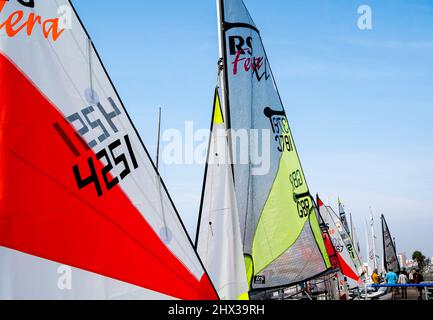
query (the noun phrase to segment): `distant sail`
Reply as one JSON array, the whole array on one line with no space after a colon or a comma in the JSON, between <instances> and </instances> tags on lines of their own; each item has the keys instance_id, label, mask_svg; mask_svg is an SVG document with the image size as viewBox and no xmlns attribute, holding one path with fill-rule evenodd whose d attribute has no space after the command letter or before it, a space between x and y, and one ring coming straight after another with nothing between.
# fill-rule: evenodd
<instances>
[{"instance_id":1,"label":"distant sail","mask_svg":"<svg viewBox=\"0 0 433 320\"><path fill-rule=\"evenodd\" d=\"M369 245L370 250L369 259L369 264L372 268L372 270L377 269L380 274L381 265L379 265L377 259L378 261L379 257L377 253L376 240L377 239L374 226L374 219L373 214L371 214L369 222L370 231L369 235L369 239L370 247Z\"/></svg>"},{"instance_id":2,"label":"distant sail","mask_svg":"<svg viewBox=\"0 0 433 320\"><path fill-rule=\"evenodd\" d=\"M322 236L324 241L327 252L331 265L332 270L341 270L341 267L339 253L335 248L333 239L330 235L330 230L329 225L323 218L320 212L320 208L325 205L321 200L317 194L316 200L317 208L316 214L322 232Z\"/></svg>"},{"instance_id":3,"label":"distant sail","mask_svg":"<svg viewBox=\"0 0 433 320\"><path fill-rule=\"evenodd\" d=\"M258 290L288 286L313 278L325 272L331 267L317 219L313 207L313 203L295 146L283 105L281 101L260 34L242 0L219 0L221 11L220 27L223 34L223 56L225 80L227 84L228 104L228 128L232 129L233 166L242 240L251 289ZM237 146L238 138L235 133L243 134L246 129L250 137L247 150L240 150ZM270 159L259 164L254 162L253 155L261 152ZM254 138L254 133L263 138L263 143ZM261 148L270 144L270 151ZM241 162L246 158L246 163Z\"/></svg>"},{"instance_id":4,"label":"distant sail","mask_svg":"<svg viewBox=\"0 0 433 320\"><path fill-rule=\"evenodd\" d=\"M356 252L361 263L362 263L362 252L356 229L355 225L353 224L352 215L350 215L350 227L351 225L350 232L350 236L352 240L352 242L355 247Z\"/></svg>"},{"instance_id":5,"label":"distant sail","mask_svg":"<svg viewBox=\"0 0 433 320\"><path fill-rule=\"evenodd\" d=\"M350 236L350 230L349 225L347 219L347 218L344 207L340 200L340 198L338 198L339 214L340 218L339 218L348 235Z\"/></svg>"},{"instance_id":6,"label":"distant sail","mask_svg":"<svg viewBox=\"0 0 433 320\"><path fill-rule=\"evenodd\" d=\"M356 268L357 273L360 277L361 276L363 272L363 266L356 249L354 244L353 244L352 240L347 232L338 216L332 208L333 207L327 207L327 208L331 213L332 211L332 216L334 219L335 224L340 235L346 248L347 248L351 258Z\"/></svg>"},{"instance_id":7,"label":"distant sail","mask_svg":"<svg viewBox=\"0 0 433 320\"><path fill-rule=\"evenodd\" d=\"M354 262L354 257L355 255L353 246L349 244L349 245L344 241L339 230L341 227L341 223L336 215L331 208L324 205L322 201L321 202L319 198L318 203L320 215L322 218L328 230L328 233L332 241L334 247L336 251L340 268L342 274L356 282L360 282L360 274L357 267Z\"/></svg>"},{"instance_id":8,"label":"distant sail","mask_svg":"<svg viewBox=\"0 0 433 320\"><path fill-rule=\"evenodd\" d=\"M383 255L385 271L391 270L395 272L400 271L400 267L393 239L391 235L387 224L384 215L381 216L382 226L383 248Z\"/></svg>"},{"instance_id":9,"label":"distant sail","mask_svg":"<svg viewBox=\"0 0 433 320\"><path fill-rule=\"evenodd\" d=\"M234 300L246 297L249 290L244 262L237 207L231 165L228 138L225 121L221 107L218 89L216 89L214 103L214 107L209 148L200 211L196 242L197 250L221 299L226 300Z\"/></svg>"},{"instance_id":10,"label":"distant sail","mask_svg":"<svg viewBox=\"0 0 433 320\"><path fill-rule=\"evenodd\" d=\"M366 251L365 251L367 259L367 280L369 281L371 280L371 276L373 272L376 267L374 263L374 257L372 248L371 243L371 235L367 221L365 221L364 233L365 237Z\"/></svg>"},{"instance_id":11,"label":"distant sail","mask_svg":"<svg viewBox=\"0 0 433 320\"><path fill-rule=\"evenodd\" d=\"M122 299L126 298L157 299L214 299L218 298L165 188L86 32L67 0L46 1L0 1L0 20L4 21L0 43L0 263L0 299ZM58 18L59 8L65 12L67 22Z\"/></svg>"}]
</instances>

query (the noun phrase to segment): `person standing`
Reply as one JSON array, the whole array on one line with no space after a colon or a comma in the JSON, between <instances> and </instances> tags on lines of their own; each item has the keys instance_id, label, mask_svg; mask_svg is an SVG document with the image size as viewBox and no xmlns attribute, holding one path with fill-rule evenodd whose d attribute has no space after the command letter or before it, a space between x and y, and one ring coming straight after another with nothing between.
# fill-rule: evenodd
<instances>
[{"instance_id":1,"label":"person standing","mask_svg":"<svg viewBox=\"0 0 433 320\"><path fill-rule=\"evenodd\" d=\"M389 285L397 285L398 277L396 273L390 269L389 269L385 277L386 283ZM396 290L395 291L395 287L389 287L388 293L392 293L394 299L394 294Z\"/></svg>"},{"instance_id":2,"label":"person standing","mask_svg":"<svg viewBox=\"0 0 433 320\"><path fill-rule=\"evenodd\" d=\"M409 273L409 283L413 284L414 282L414 278L415 270L411 270Z\"/></svg>"},{"instance_id":3,"label":"person standing","mask_svg":"<svg viewBox=\"0 0 433 320\"><path fill-rule=\"evenodd\" d=\"M400 274L398 278L398 284L403 285L407 285L409 281L408 277L405 270L403 270ZM407 287L402 287L401 290L402 290L401 294L403 299L407 299Z\"/></svg>"},{"instance_id":4,"label":"person standing","mask_svg":"<svg viewBox=\"0 0 433 320\"><path fill-rule=\"evenodd\" d=\"M374 269L372 274L371 277L371 278L373 282L373 284L380 284L380 277L378 273L377 269Z\"/></svg>"},{"instance_id":5,"label":"person standing","mask_svg":"<svg viewBox=\"0 0 433 320\"><path fill-rule=\"evenodd\" d=\"M386 275L385 279L387 283L387 284L392 285L396 285L398 280L398 277L396 273L390 269L389 269L387 274Z\"/></svg>"},{"instance_id":6,"label":"person standing","mask_svg":"<svg viewBox=\"0 0 433 320\"><path fill-rule=\"evenodd\" d=\"M422 274L418 271L420 270L416 270L415 274L414 275L414 282L415 284L419 284L424 281ZM418 300L422 300L423 287L418 287L418 289L419 295Z\"/></svg>"}]
</instances>

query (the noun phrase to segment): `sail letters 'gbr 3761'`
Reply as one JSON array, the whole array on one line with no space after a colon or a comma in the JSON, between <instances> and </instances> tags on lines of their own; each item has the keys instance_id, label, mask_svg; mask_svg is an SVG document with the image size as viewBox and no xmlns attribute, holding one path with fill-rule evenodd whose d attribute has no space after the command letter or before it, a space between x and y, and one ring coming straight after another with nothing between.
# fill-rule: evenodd
<instances>
[{"instance_id":1,"label":"sail letters 'gbr 3761'","mask_svg":"<svg viewBox=\"0 0 433 320\"><path fill-rule=\"evenodd\" d=\"M270 171L258 173L253 163L233 165L233 174L244 254L250 290L254 291L287 286L311 279L326 271L331 267L317 218L314 211L313 203L300 162L283 105L278 92L260 34L242 0L219 0L221 11L220 23L223 35L223 53L225 80L228 98L224 110L229 130L253 130L257 132L270 132ZM261 145L250 140L249 149L250 153L260 150ZM233 147L234 159L242 159L241 151Z\"/></svg>"},{"instance_id":2,"label":"sail letters 'gbr 3761'","mask_svg":"<svg viewBox=\"0 0 433 320\"><path fill-rule=\"evenodd\" d=\"M78 17L68 1L62 0L26 1L22 0L0 1L0 188L0 298L99 299L142 298L215 299L217 295L178 216L175 208L158 174ZM63 5L71 8L71 29L63 29L57 13ZM72 282L66 287L59 282L60 265L65 265L72 271Z\"/></svg>"}]
</instances>

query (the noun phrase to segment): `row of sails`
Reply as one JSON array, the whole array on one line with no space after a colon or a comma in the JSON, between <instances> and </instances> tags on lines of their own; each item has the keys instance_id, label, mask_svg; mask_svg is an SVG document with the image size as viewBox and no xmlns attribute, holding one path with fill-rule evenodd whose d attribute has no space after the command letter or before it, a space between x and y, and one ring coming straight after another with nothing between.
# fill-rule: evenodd
<instances>
[{"instance_id":1,"label":"row of sails","mask_svg":"<svg viewBox=\"0 0 433 320\"><path fill-rule=\"evenodd\" d=\"M59 7L74 7L68 0L52 0L23 3L18 1L0 2L0 14L6 34L0 41L0 215L0 299L44 299L248 299L251 292L292 286L333 272L359 283L362 270L359 246L354 229L350 229L341 203L339 216L319 199L317 205L310 193L284 109L259 31L242 0L217 0L220 61L211 122L211 132L195 244L189 237L166 188L75 10L70 17L73 28L62 27L57 15ZM235 147L233 132L242 129L261 133L270 144L269 169L262 171L250 157L264 146L255 139L248 140L246 164L237 163L245 151ZM386 252L391 252L390 236L383 241ZM393 267L394 260L386 258L387 265ZM20 19L23 28L13 29ZM384 220L384 232L390 233Z\"/></svg>"}]
</instances>

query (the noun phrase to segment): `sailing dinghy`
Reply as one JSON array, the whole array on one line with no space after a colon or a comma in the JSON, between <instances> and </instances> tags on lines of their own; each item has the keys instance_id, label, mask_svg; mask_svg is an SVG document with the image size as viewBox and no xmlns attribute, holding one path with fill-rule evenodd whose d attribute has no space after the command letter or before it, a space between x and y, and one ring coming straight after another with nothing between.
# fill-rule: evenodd
<instances>
[{"instance_id":1,"label":"sailing dinghy","mask_svg":"<svg viewBox=\"0 0 433 320\"><path fill-rule=\"evenodd\" d=\"M339 264L340 268L340 272L346 277L357 283L360 283L360 273L355 262L355 254L353 245L349 242L347 238L343 238L342 231L343 230L342 223L339 219L335 212L329 206L325 206L323 202L318 198L317 202L318 202L319 211L320 215L324 222L326 226L333 245L335 249Z\"/></svg>"},{"instance_id":2,"label":"sailing dinghy","mask_svg":"<svg viewBox=\"0 0 433 320\"><path fill-rule=\"evenodd\" d=\"M72 8L72 4L65 0L25 1L2 1L0 5L1 37L0 44L0 299L114 299L131 298L154 299L214 299L218 298L188 235L150 157L128 115L87 33L75 12L71 16L71 28L65 29L57 16L59 8Z\"/></svg>"},{"instance_id":3,"label":"sailing dinghy","mask_svg":"<svg viewBox=\"0 0 433 320\"><path fill-rule=\"evenodd\" d=\"M383 250L384 268L385 272L392 271L396 273L400 271L400 267L398 259L394 241L391 235L384 215L381 216L382 228Z\"/></svg>"},{"instance_id":4,"label":"sailing dinghy","mask_svg":"<svg viewBox=\"0 0 433 320\"><path fill-rule=\"evenodd\" d=\"M218 266L232 271L234 263L239 268L239 254L233 251L207 250L209 242L223 240L225 230L218 221L229 221L232 228L239 224L240 244L232 245L232 250L242 248L245 264L245 269L250 293L286 287L307 281L328 271L331 266L314 209L313 201L303 172L284 108L267 57L260 34L243 2L239 0L217 0L219 26L221 111L227 133L230 159L234 165L224 167L230 171L232 179L225 178L224 183L219 185L220 190L212 190L214 196L223 194L224 190L233 193L229 196L237 201L228 208L225 201L210 209L213 201L209 192L214 170L208 164L205 173L204 189L198 229L197 247L203 260L215 261L219 259L227 264ZM237 146L237 133L246 131L250 134L255 132L264 137L261 143L255 139L249 139L246 148ZM262 150L270 155L269 166L255 162L252 155L261 151L262 146L268 144L271 150ZM211 275L213 281L222 284L231 282L232 273L225 279L217 279ZM234 282L240 284L245 280L242 275ZM234 241L238 238L236 229L233 235ZM234 216L237 211L239 223ZM219 246L213 243L209 248ZM247 158L246 164L240 160ZM215 155L211 152L208 158ZM230 188L227 183L234 184Z\"/></svg>"}]
</instances>

